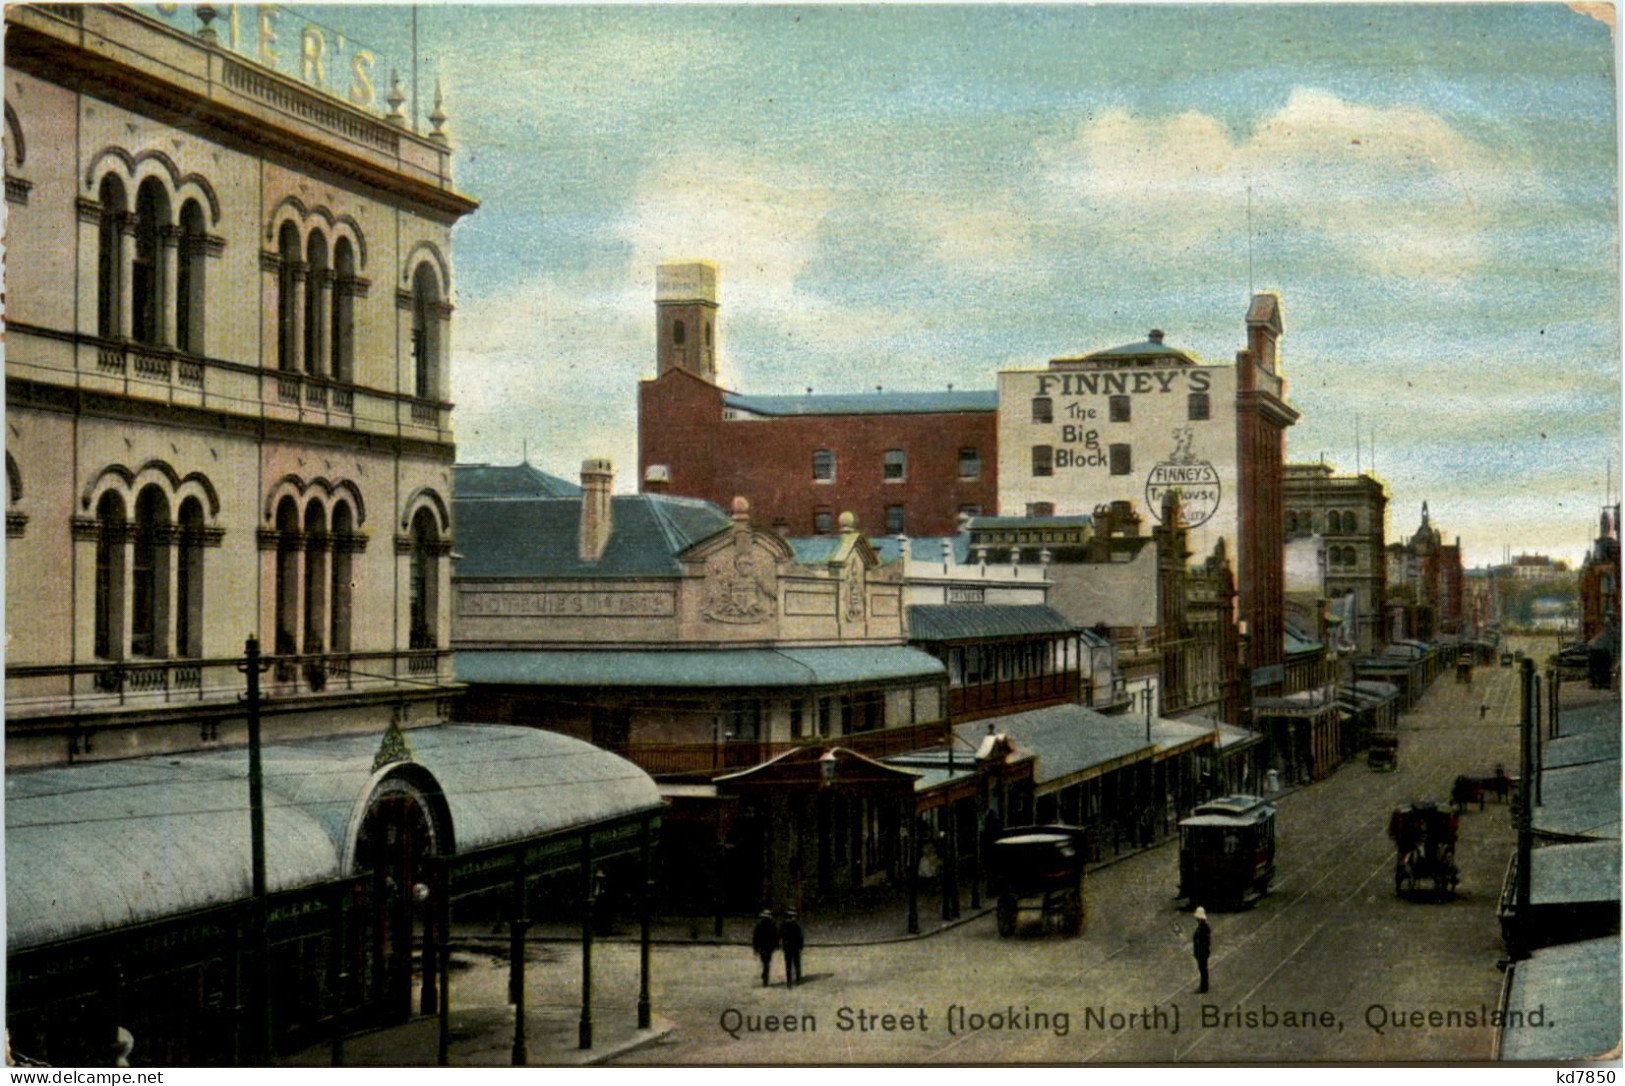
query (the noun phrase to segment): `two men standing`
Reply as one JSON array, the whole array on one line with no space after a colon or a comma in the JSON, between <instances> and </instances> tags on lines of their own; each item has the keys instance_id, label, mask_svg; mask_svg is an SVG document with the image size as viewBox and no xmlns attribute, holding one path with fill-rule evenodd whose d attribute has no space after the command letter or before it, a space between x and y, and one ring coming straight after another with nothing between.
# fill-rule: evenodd
<instances>
[{"instance_id":1,"label":"two men standing","mask_svg":"<svg viewBox=\"0 0 1625 1086\"><path fill-rule=\"evenodd\" d=\"M782 945L785 961L787 987L793 987L802 980L801 957L805 939L797 910L792 908L787 911L782 927L774 923L770 909L761 912L753 934L752 945L762 964L762 986L769 985L772 959L775 951Z\"/></svg>"}]
</instances>

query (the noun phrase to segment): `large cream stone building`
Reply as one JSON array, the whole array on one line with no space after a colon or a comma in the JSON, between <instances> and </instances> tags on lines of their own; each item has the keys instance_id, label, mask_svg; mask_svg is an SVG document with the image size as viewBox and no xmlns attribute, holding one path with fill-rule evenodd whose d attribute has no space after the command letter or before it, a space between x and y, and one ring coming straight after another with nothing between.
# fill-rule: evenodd
<instances>
[{"instance_id":1,"label":"large cream stone building","mask_svg":"<svg viewBox=\"0 0 1625 1086\"><path fill-rule=\"evenodd\" d=\"M382 116L235 49L236 9L228 33L186 7L187 26L156 7L48 4L5 9L7 592L6 711L7 1023L13 1052L61 1065L112 1063L116 1037L134 1037L134 1065L265 1062L278 1047L405 1016L420 976L425 1009L445 1000L432 945L449 930L452 898L485 891L492 870L505 890L571 865L648 852L661 801L648 777L615 755L531 729L463 727L447 721L456 691L449 642L453 438L448 390L452 225L477 205L454 187L441 109L425 134L412 131L395 92ZM250 636L270 660L261 681L262 754L249 755L244 666ZM258 26L298 40L296 15L264 5ZM549 777L560 763L586 766L587 788Z\"/></svg>"}]
</instances>

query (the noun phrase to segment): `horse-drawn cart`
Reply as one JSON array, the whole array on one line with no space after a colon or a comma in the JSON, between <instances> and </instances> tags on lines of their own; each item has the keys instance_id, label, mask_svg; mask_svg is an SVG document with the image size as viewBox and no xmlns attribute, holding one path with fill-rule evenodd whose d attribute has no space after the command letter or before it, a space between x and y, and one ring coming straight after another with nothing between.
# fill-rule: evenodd
<instances>
[{"instance_id":1,"label":"horse-drawn cart","mask_svg":"<svg viewBox=\"0 0 1625 1086\"><path fill-rule=\"evenodd\" d=\"M1046 928L1053 928L1068 936L1082 933L1086 918L1083 883L1086 849L1085 830L1061 825L1008 829L993 842L989 856L991 877L999 893L996 908L997 925L1000 936L1014 935L1021 910L1038 911Z\"/></svg>"},{"instance_id":2,"label":"horse-drawn cart","mask_svg":"<svg viewBox=\"0 0 1625 1086\"><path fill-rule=\"evenodd\" d=\"M1454 857L1458 826L1457 816L1433 803L1412 803L1408 808L1398 808L1391 814L1388 831L1396 846L1395 894L1410 894L1418 890L1423 880L1430 881L1434 895L1453 895L1459 882L1459 873Z\"/></svg>"},{"instance_id":3,"label":"horse-drawn cart","mask_svg":"<svg viewBox=\"0 0 1625 1086\"><path fill-rule=\"evenodd\" d=\"M1372 770L1397 770L1397 751L1399 743L1399 736L1397 731L1372 732L1367 755L1368 768Z\"/></svg>"}]
</instances>

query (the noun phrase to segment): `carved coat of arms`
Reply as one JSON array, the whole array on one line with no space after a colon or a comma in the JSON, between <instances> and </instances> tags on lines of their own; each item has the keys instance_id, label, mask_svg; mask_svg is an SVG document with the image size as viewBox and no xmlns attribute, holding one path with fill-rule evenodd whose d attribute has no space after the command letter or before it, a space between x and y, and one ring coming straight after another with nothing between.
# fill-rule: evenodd
<instances>
[{"instance_id":1,"label":"carved coat of arms","mask_svg":"<svg viewBox=\"0 0 1625 1086\"><path fill-rule=\"evenodd\" d=\"M736 535L734 546L713 559L707 572L706 602L701 614L709 621L746 624L764 622L776 612L776 568L773 562L753 545L747 534Z\"/></svg>"}]
</instances>

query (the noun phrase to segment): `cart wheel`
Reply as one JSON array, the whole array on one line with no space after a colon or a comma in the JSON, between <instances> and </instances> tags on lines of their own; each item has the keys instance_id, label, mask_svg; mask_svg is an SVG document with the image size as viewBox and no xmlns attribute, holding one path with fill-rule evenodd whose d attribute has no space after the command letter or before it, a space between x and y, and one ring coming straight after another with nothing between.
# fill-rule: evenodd
<instances>
[{"instance_id":1,"label":"cart wheel","mask_svg":"<svg viewBox=\"0 0 1625 1086\"><path fill-rule=\"evenodd\" d=\"M999 899L996 910L996 916L998 933L1005 938L1014 934L1016 928L1017 906L1017 901L1013 894L1004 894Z\"/></svg>"},{"instance_id":2,"label":"cart wheel","mask_svg":"<svg viewBox=\"0 0 1625 1086\"><path fill-rule=\"evenodd\" d=\"M1085 908L1080 891L1069 891L1062 907L1062 933L1074 937L1083 931L1085 920Z\"/></svg>"}]
</instances>

